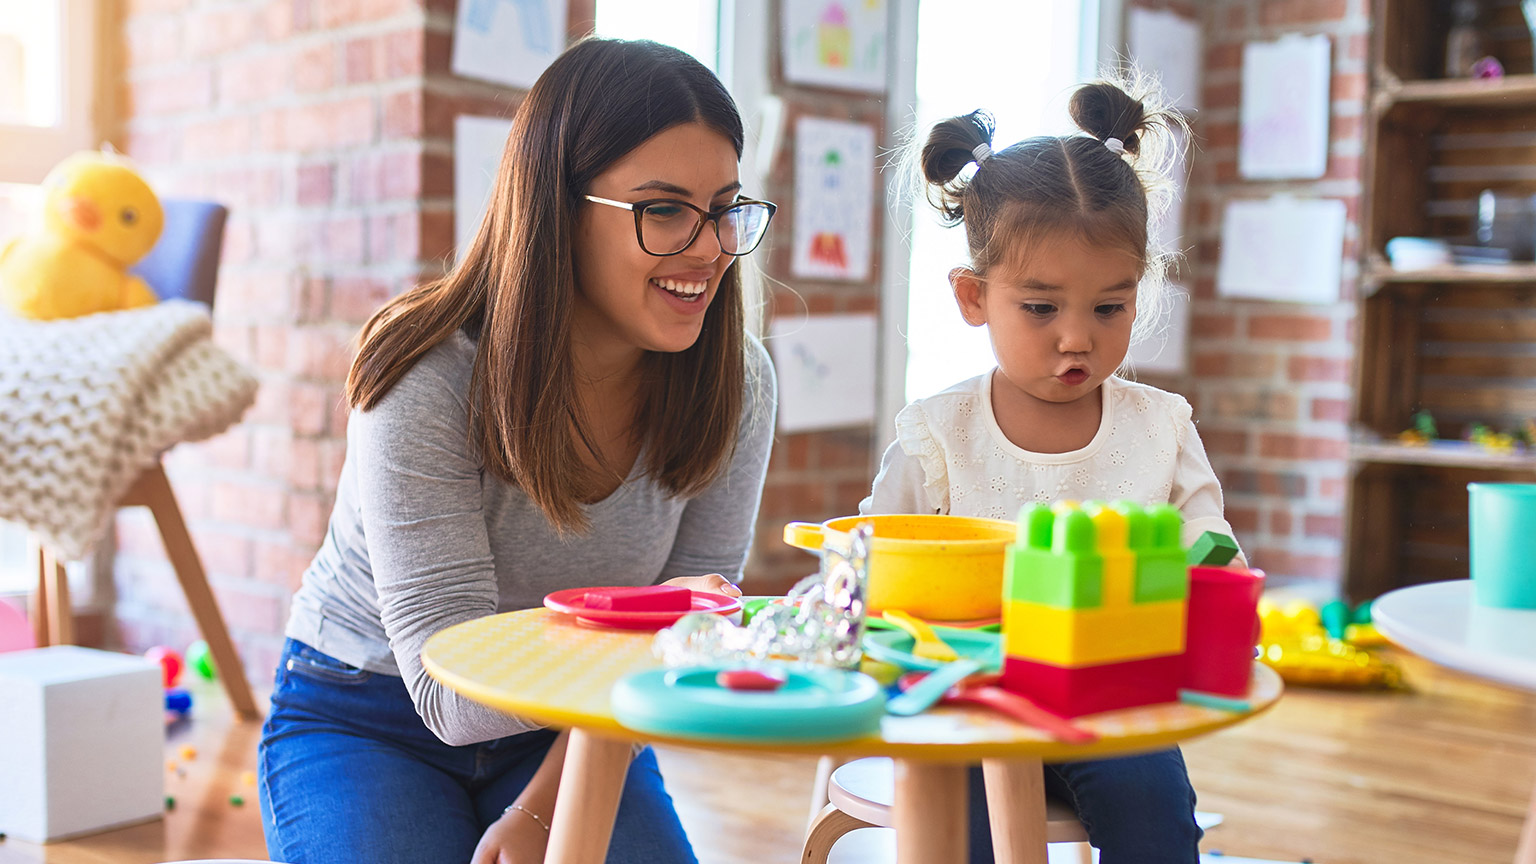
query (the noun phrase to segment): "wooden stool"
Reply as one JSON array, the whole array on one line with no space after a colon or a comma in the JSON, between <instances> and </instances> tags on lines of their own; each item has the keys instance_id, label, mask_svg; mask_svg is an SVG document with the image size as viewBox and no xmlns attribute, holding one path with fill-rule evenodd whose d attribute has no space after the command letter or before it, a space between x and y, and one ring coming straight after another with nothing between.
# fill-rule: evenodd
<instances>
[{"instance_id":1,"label":"wooden stool","mask_svg":"<svg viewBox=\"0 0 1536 864\"><path fill-rule=\"evenodd\" d=\"M825 864L836 841L847 833L866 827L891 827L894 793L894 763L889 757L868 757L849 762L831 772L827 788L828 803L811 823L802 851L802 864ZM1047 798L1046 837L1048 843L1078 843L1082 862L1092 862L1092 852L1085 830L1070 807L1063 803Z\"/></svg>"}]
</instances>

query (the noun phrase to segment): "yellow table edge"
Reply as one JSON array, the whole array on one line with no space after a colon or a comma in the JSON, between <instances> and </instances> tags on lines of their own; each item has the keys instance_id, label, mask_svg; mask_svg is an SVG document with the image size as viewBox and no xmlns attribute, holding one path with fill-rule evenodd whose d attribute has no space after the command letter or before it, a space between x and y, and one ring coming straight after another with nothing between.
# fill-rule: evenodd
<instances>
[{"instance_id":1,"label":"yellow table edge","mask_svg":"<svg viewBox=\"0 0 1536 864\"><path fill-rule=\"evenodd\" d=\"M697 749L856 756L877 755L952 763L1027 756L1047 762L1074 761L1160 749L1225 728L1269 710L1283 694L1283 685L1276 672L1255 660L1250 712L1236 712L1189 706L1202 720L1172 730L1103 738L1081 745L1048 740L1021 742L965 742L961 743L892 741L876 736L817 743L791 742L710 741L637 732L620 724L611 716L563 709L534 699L520 698L447 667L434 658L433 651L470 632L511 616L543 614L564 625L564 617L544 609L529 609L493 615L449 627L429 638L422 651L422 661L429 675L448 688L480 704L545 725L561 728L572 727L607 737L666 744ZM1091 728L1096 717L1111 719L1125 712L1112 712L1076 719ZM652 632L622 633L650 641ZM938 711L981 711L986 710L945 708ZM596 633L614 633L607 630L592 630Z\"/></svg>"}]
</instances>

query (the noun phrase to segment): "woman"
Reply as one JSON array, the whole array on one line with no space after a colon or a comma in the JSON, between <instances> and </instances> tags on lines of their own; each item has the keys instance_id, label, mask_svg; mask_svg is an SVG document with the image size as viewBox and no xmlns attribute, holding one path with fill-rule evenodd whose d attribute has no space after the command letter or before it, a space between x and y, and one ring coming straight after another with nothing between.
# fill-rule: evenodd
<instances>
[{"instance_id":1,"label":"woman","mask_svg":"<svg viewBox=\"0 0 1536 864\"><path fill-rule=\"evenodd\" d=\"M685 53L653 43L590 39L563 53L538 80L516 113L490 205L476 237L451 274L390 301L365 325L348 384L348 449L328 534L296 594L260 752L260 794L269 853L282 862L541 862L552 814L565 737L458 697L426 675L419 656L425 639L447 627L496 612L537 606L550 590L595 584L672 584L732 594L749 545L771 444L775 383L765 351L747 332L741 268L733 265L760 242L775 207L741 197L737 171L743 131L735 104L715 76ZM614 831L609 861L693 861L693 855L648 749L631 764Z\"/></svg>"}]
</instances>

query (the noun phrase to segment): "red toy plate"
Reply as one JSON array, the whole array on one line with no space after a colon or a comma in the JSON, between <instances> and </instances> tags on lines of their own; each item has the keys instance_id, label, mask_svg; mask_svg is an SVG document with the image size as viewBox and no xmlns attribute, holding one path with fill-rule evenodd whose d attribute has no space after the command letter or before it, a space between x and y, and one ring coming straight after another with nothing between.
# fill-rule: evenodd
<instances>
[{"instance_id":1,"label":"red toy plate","mask_svg":"<svg viewBox=\"0 0 1536 864\"><path fill-rule=\"evenodd\" d=\"M590 626L637 630L657 630L669 626L685 614L704 612L727 615L738 611L742 605L740 599L710 592L691 591L691 609L686 612L676 611L649 612L616 611L609 609L590 609L585 606L584 599L587 592L603 586L594 586L590 588L571 588L550 593L544 599L544 606L555 611L575 616L578 622Z\"/></svg>"}]
</instances>

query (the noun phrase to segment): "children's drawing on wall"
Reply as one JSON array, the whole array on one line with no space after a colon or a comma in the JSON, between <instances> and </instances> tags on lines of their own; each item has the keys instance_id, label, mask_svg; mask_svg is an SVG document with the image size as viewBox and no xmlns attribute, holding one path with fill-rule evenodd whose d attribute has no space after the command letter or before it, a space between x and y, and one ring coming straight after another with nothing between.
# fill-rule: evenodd
<instances>
[{"instance_id":1,"label":"children's drawing on wall","mask_svg":"<svg viewBox=\"0 0 1536 864\"><path fill-rule=\"evenodd\" d=\"M454 171L455 257L462 255L469 245L482 220L504 146L511 129L511 121L505 118L462 115L455 118Z\"/></svg>"},{"instance_id":2,"label":"children's drawing on wall","mask_svg":"<svg viewBox=\"0 0 1536 864\"><path fill-rule=\"evenodd\" d=\"M860 281L869 277L875 166L873 126L814 117L801 117L795 125L795 184L793 274L798 277Z\"/></svg>"},{"instance_id":3,"label":"children's drawing on wall","mask_svg":"<svg viewBox=\"0 0 1536 864\"><path fill-rule=\"evenodd\" d=\"M887 19L888 0L785 0L781 10L784 77L788 82L873 92L885 90Z\"/></svg>"},{"instance_id":4,"label":"children's drawing on wall","mask_svg":"<svg viewBox=\"0 0 1536 864\"><path fill-rule=\"evenodd\" d=\"M781 432L790 433L869 424L874 421L876 385L875 367L877 320L872 314L840 314L811 316L787 316L773 320L767 345L773 360L779 383L778 427Z\"/></svg>"},{"instance_id":5,"label":"children's drawing on wall","mask_svg":"<svg viewBox=\"0 0 1536 864\"><path fill-rule=\"evenodd\" d=\"M530 87L538 76L564 48L567 23L567 4L562 0L463 0L458 5L451 63L454 74L525 88Z\"/></svg>"},{"instance_id":6,"label":"children's drawing on wall","mask_svg":"<svg viewBox=\"0 0 1536 864\"><path fill-rule=\"evenodd\" d=\"M1325 175L1327 160L1330 80L1330 44L1328 35L1307 36L1289 35L1273 42L1248 42L1243 53L1240 117L1239 171L1247 179L1316 179Z\"/></svg>"}]
</instances>

